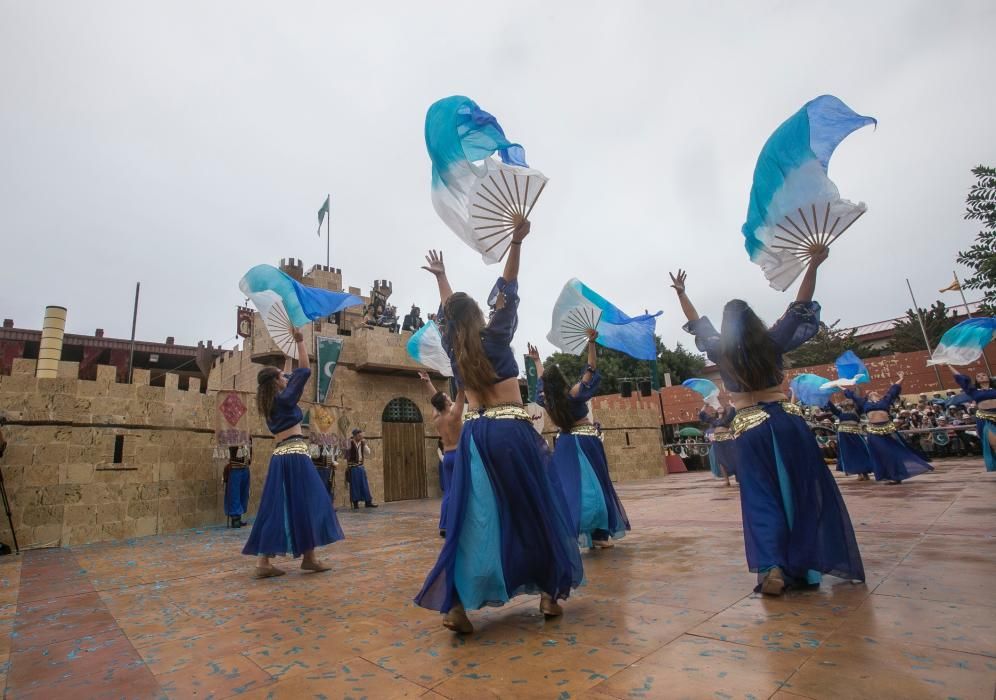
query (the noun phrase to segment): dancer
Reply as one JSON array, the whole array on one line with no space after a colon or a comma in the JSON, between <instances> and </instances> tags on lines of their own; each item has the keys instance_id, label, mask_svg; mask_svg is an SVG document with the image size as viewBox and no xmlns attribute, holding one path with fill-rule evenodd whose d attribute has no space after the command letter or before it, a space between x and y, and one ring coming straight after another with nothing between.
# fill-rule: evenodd
<instances>
[{"instance_id":1,"label":"dancer","mask_svg":"<svg viewBox=\"0 0 996 700\"><path fill-rule=\"evenodd\" d=\"M996 390L993 386L993 378L983 373L977 373L975 383L968 377L959 373L949 365L956 381L966 395L972 400L976 402L976 433L981 442L986 471L996 471Z\"/></svg>"},{"instance_id":2,"label":"dancer","mask_svg":"<svg viewBox=\"0 0 996 700\"><path fill-rule=\"evenodd\" d=\"M735 473L735 451L733 443L733 435L729 427L732 423L736 415L736 409L731 405L727 405L721 413L708 404L704 404L699 414L699 420L709 426L708 434L711 439L709 458L711 471L716 478L723 478L727 487L731 486L730 475Z\"/></svg>"},{"instance_id":3,"label":"dancer","mask_svg":"<svg viewBox=\"0 0 996 700\"><path fill-rule=\"evenodd\" d=\"M837 440L837 470L849 475L856 474L860 482L870 480L869 473L874 472L874 462L870 453L854 402L848 399L841 403L840 408L829 400L824 408L836 417L838 421L836 428Z\"/></svg>"},{"instance_id":4,"label":"dancer","mask_svg":"<svg viewBox=\"0 0 996 700\"><path fill-rule=\"evenodd\" d=\"M737 412L733 427L747 561L750 570L758 574L760 593L779 596L787 587L819 584L821 572L863 582L864 571L849 515L832 474L827 470L820 449L798 406L788 402L780 387L783 381L783 354L799 346L818 331L820 306L813 300L818 266L828 257L826 246L814 246L796 300L769 330L744 301L732 299L724 308L721 334L706 317L700 317L685 292L686 273L680 269L671 279L688 322L684 328L695 335L696 346L716 363Z\"/></svg>"},{"instance_id":5,"label":"dancer","mask_svg":"<svg viewBox=\"0 0 996 700\"><path fill-rule=\"evenodd\" d=\"M874 391L868 393L867 397L863 397L854 390L846 389L844 393L847 398L854 402L857 413L867 418L866 434L867 446L872 459L872 465L876 480L896 485L907 479L932 470L932 466L903 439L890 417L889 410L900 394L904 374L900 371L896 381L884 395Z\"/></svg>"},{"instance_id":6,"label":"dancer","mask_svg":"<svg viewBox=\"0 0 996 700\"><path fill-rule=\"evenodd\" d=\"M354 428L351 433L351 439L347 447L347 463L346 478L349 488L349 493L352 509L357 510L359 501L363 501L366 508L374 508L379 507L373 501L370 491L363 457L371 455L371 450L364 437L362 429Z\"/></svg>"},{"instance_id":7,"label":"dancer","mask_svg":"<svg viewBox=\"0 0 996 700\"><path fill-rule=\"evenodd\" d=\"M242 517L247 511L249 499L250 479L250 466L249 448L245 448L245 456L239 457L240 447L229 447L230 458L223 471L223 480L225 484L225 495L224 499L225 513L229 520L229 527L236 528L242 527L247 524Z\"/></svg>"},{"instance_id":8,"label":"dancer","mask_svg":"<svg viewBox=\"0 0 996 700\"><path fill-rule=\"evenodd\" d=\"M434 410L433 421L439 434L442 447L440 467L440 486L443 493L440 510L439 531L441 536L445 537L446 528L445 524L446 512L448 507L451 481L457 446L459 442L462 425L463 411L466 401L466 393L463 387L459 388L455 400L451 400L445 392L436 390L427 373L420 370L419 375L424 387L430 396L430 402Z\"/></svg>"},{"instance_id":9,"label":"dancer","mask_svg":"<svg viewBox=\"0 0 996 700\"><path fill-rule=\"evenodd\" d=\"M311 374L309 356L301 333L295 329L294 335L297 345L299 367L287 376L274 367L265 367L258 374L257 407L274 437L275 444L257 515L242 553L259 557L254 577L265 578L284 575L284 571L271 564L270 557L289 554L296 558L303 555L301 569L320 573L331 568L316 559L314 548L341 540L344 536L330 501L312 462L308 445L303 438L301 425L303 414L297 404Z\"/></svg>"},{"instance_id":10,"label":"dancer","mask_svg":"<svg viewBox=\"0 0 996 700\"><path fill-rule=\"evenodd\" d=\"M442 302L437 319L458 386L464 386L470 406L457 447L445 525L446 541L415 602L420 606L445 613L444 627L463 634L474 631L465 611L487 605L500 605L522 593L541 593L540 610L547 615L562 615L558 599L565 599L584 577L578 546L569 528L566 505L548 477L546 445L532 426L531 418L524 408L518 384L518 366L510 344L517 325L518 291L517 279L521 246L531 227L526 219L516 225L504 270L488 299L493 311L487 323L477 303L465 293L453 293L447 278L442 255L430 250L425 269L436 277Z\"/></svg>"},{"instance_id":11,"label":"dancer","mask_svg":"<svg viewBox=\"0 0 996 700\"><path fill-rule=\"evenodd\" d=\"M598 430L591 422L587 403L595 394L602 377L597 369L596 331L591 328L588 332L587 363L578 382L570 386L556 363L544 368L536 347L528 344L528 351L537 369L537 404L545 408L547 413L561 431L555 446L551 467L552 480L562 491L566 499L572 532L585 547L592 548L609 548L614 545L609 538L620 539L631 529L627 516L611 482L605 451Z\"/></svg>"}]
</instances>

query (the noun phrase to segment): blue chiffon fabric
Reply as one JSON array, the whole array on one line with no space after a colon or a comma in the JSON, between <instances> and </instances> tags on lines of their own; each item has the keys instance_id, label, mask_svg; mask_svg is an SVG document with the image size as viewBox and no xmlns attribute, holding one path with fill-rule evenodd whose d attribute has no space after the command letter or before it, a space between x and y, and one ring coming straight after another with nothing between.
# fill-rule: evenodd
<instances>
[{"instance_id":1,"label":"blue chiffon fabric","mask_svg":"<svg viewBox=\"0 0 996 700\"><path fill-rule=\"evenodd\" d=\"M246 513L249 500L250 476L249 467L234 467L230 470L228 481L226 485L224 502L226 515L230 517L239 516Z\"/></svg>"},{"instance_id":2,"label":"blue chiffon fabric","mask_svg":"<svg viewBox=\"0 0 996 700\"><path fill-rule=\"evenodd\" d=\"M555 489L548 472L549 454L543 441L528 421L482 417L465 421L455 456L445 520L446 541L415 602L425 608L447 613L456 602L470 610L489 605L500 606L518 594L544 592L556 599L565 599L584 579L580 555L562 495Z\"/></svg>"},{"instance_id":3,"label":"blue chiffon fabric","mask_svg":"<svg viewBox=\"0 0 996 700\"><path fill-rule=\"evenodd\" d=\"M859 434L843 432L837 432L838 448L838 471L851 475L872 473L874 469L874 462L865 437Z\"/></svg>"},{"instance_id":4,"label":"blue chiffon fabric","mask_svg":"<svg viewBox=\"0 0 996 700\"><path fill-rule=\"evenodd\" d=\"M440 510L439 529L445 532L445 520L450 498L452 477L456 454L455 450L445 452L439 467L439 476L442 495Z\"/></svg>"},{"instance_id":5,"label":"blue chiffon fabric","mask_svg":"<svg viewBox=\"0 0 996 700\"><path fill-rule=\"evenodd\" d=\"M866 439L876 480L902 481L934 469L918 451L909 445L898 432L885 435L868 434ZM849 390L845 390L844 394L854 402L858 413L865 414L874 411L888 411L901 393L901 386L894 383L879 401L872 401Z\"/></svg>"},{"instance_id":6,"label":"blue chiffon fabric","mask_svg":"<svg viewBox=\"0 0 996 700\"><path fill-rule=\"evenodd\" d=\"M993 421L982 418L976 418L976 433L982 443L982 447L985 467L987 471L996 471L996 456L989 440L991 435L996 432L996 425ZM963 391L972 401L979 402L996 399L996 389L984 389L977 387L974 381L966 375L956 374L955 379Z\"/></svg>"},{"instance_id":7,"label":"blue chiffon fabric","mask_svg":"<svg viewBox=\"0 0 996 700\"><path fill-rule=\"evenodd\" d=\"M349 480L348 478L350 502L355 503L361 502L368 503L372 502L372 498L369 487L366 471L364 465L356 465L349 468Z\"/></svg>"},{"instance_id":8,"label":"blue chiffon fabric","mask_svg":"<svg viewBox=\"0 0 996 700\"><path fill-rule=\"evenodd\" d=\"M275 455L271 458L259 508L248 539L242 554L271 556L291 554L295 558L312 549L344 539L345 538L325 488L308 454Z\"/></svg>"},{"instance_id":9,"label":"blue chiffon fabric","mask_svg":"<svg viewBox=\"0 0 996 700\"><path fill-rule=\"evenodd\" d=\"M745 431L733 442L736 450L746 554L750 570L760 575L776 566L782 568L789 586L819 583L819 574L830 574L844 579L864 581L865 574L854 532L845 504L831 472L827 469L811 430L803 418L787 413L779 402L758 404L770 417L760 425Z\"/></svg>"},{"instance_id":10,"label":"blue chiffon fabric","mask_svg":"<svg viewBox=\"0 0 996 700\"><path fill-rule=\"evenodd\" d=\"M712 442L709 456L710 460L710 465L713 475L718 478L722 478L722 473L718 467L722 466L728 476L737 476L735 440L725 440L721 441Z\"/></svg>"},{"instance_id":11,"label":"blue chiffon fabric","mask_svg":"<svg viewBox=\"0 0 996 700\"><path fill-rule=\"evenodd\" d=\"M604 447L600 438L590 435L561 434L557 441L550 468L551 478L564 494L571 529L582 546L592 547L592 540L621 539L631 527L624 508L611 482Z\"/></svg>"}]
</instances>

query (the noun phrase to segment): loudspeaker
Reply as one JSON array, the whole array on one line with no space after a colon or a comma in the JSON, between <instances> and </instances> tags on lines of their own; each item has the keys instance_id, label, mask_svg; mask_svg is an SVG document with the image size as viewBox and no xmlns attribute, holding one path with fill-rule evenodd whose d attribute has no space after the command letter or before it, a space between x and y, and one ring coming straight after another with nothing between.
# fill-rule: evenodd
<instances>
[{"instance_id":1,"label":"loudspeaker","mask_svg":"<svg viewBox=\"0 0 996 700\"><path fill-rule=\"evenodd\" d=\"M640 380L638 383L639 394L643 397L647 397L651 396L651 382L648 380Z\"/></svg>"},{"instance_id":2,"label":"loudspeaker","mask_svg":"<svg viewBox=\"0 0 996 700\"><path fill-rule=\"evenodd\" d=\"M621 381L620 384L620 393L623 398L628 398L632 396L633 385L631 381Z\"/></svg>"}]
</instances>

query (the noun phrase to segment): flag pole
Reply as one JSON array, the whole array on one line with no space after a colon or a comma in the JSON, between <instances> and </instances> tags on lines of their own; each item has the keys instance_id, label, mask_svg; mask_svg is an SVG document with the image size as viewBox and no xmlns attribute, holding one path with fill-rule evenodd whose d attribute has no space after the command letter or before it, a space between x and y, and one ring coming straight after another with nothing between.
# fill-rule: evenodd
<instances>
[{"instance_id":1,"label":"flag pole","mask_svg":"<svg viewBox=\"0 0 996 700\"><path fill-rule=\"evenodd\" d=\"M956 271L953 271L954 279L959 292L962 298L963 302L968 318L974 318L971 312L961 284ZM982 357L988 376L992 376L992 371L985 353L985 348L982 349Z\"/></svg>"},{"instance_id":2,"label":"flag pole","mask_svg":"<svg viewBox=\"0 0 996 700\"><path fill-rule=\"evenodd\" d=\"M327 233L327 262L326 267L331 267L330 262L330 244L331 240L330 227L331 210L330 203L330 194L328 194L326 202L329 202L329 208L326 213Z\"/></svg>"},{"instance_id":3,"label":"flag pole","mask_svg":"<svg viewBox=\"0 0 996 700\"><path fill-rule=\"evenodd\" d=\"M933 352L918 305L916 301L908 278L906 278L907 285L913 302L913 307L920 326L925 344L928 354L928 358ZM933 365L939 389L944 389L943 384L939 370L937 365Z\"/></svg>"},{"instance_id":4,"label":"flag pole","mask_svg":"<svg viewBox=\"0 0 996 700\"><path fill-rule=\"evenodd\" d=\"M131 333L128 373L128 384L132 383L133 371L133 365L135 346L135 340L140 286L140 282L136 282L135 298L133 312L133 319Z\"/></svg>"}]
</instances>

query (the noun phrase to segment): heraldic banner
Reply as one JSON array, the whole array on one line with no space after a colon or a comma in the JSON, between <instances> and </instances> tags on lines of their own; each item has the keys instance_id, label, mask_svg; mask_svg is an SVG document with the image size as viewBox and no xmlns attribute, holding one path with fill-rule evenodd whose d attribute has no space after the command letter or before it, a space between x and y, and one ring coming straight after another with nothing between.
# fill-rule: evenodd
<instances>
[{"instance_id":1,"label":"heraldic banner","mask_svg":"<svg viewBox=\"0 0 996 700\"><path fill-rule=\"evenodd\" d=\"M221 448L249 446L251 444L249 428L248 411L244 401L245 394L241 392L228 392L222 391L217 393L215 417L216 440L217 446Z\"/></svg>"},{"instance_id":2,"label":"heraldic banner","mask_svg":"<svg viewBox=\"0 0 996 700\"><path fill-rule=\"evenodd\" d=\"M318 404L323 404L332 384L332 379L342 348L343 340L338 338L330 338L322 336L316 336L316 353L318 373L318 380L316 384L317 395L316 399Z\"/></svg>"}]
</instances>

